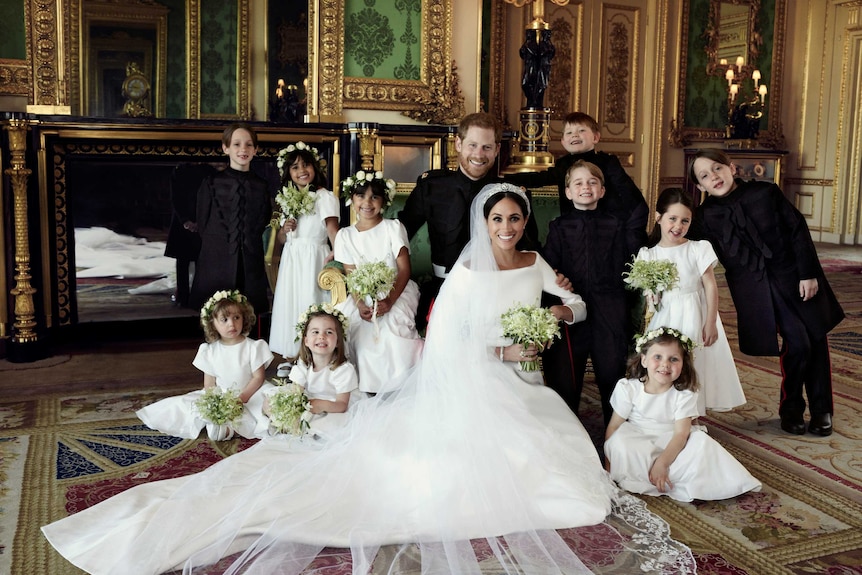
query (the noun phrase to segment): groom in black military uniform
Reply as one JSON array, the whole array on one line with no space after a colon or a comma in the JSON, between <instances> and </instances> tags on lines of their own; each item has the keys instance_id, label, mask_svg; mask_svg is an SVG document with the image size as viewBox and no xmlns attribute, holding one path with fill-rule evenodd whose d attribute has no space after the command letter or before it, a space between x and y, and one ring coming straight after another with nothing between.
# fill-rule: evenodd
<instances>
[{"instance_id":1,"label":"groom in black military uniform","mask_svg":"<svg viewBox=\"0 0 862 575\"><path fill-rule=\"evenodd\" d=\"M460 123L455 140L455 148L458 153L458 170L439 169L425 172L418 178L416 186L407 199L404 207L398 216L411 238L427 222L434 277L421 286L420 302L417 311L417 327L422 330L427 322L427 316L431 303L468 240L470 231L469 213L471 202L485 185L502 181L493 169L501 144L502 130L493 117L486 113L475 113L465 116ZM536 247L537 230L535 219L530 217L524 238L531 238Z\"/></svg>"}]
</instances>

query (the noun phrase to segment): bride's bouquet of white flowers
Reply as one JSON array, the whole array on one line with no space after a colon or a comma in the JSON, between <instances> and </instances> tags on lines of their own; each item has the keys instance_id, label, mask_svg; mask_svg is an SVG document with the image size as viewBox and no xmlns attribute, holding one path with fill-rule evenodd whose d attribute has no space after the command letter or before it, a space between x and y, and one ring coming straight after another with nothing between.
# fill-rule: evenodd
<instances>
[{"instance_id":1,"label":"bride's bouquet of white flowers","mask_svg":"<svg viewBox=\"0 0 862 575\"><path fill-rule=\"evenodd\" d=\"M243 404L237 391L233 389L223 389L217 386L213 386L205 389L203 395L195 401L195 406L203 419L211 423L218 425L224 425L229 424L239 419L243 412Z\"/></svg>"},{"instance_id":2,"label":"bride's bouquet of white flowers","mask_svg":"<svg viewBox=\"0 0 862 575\"><path fill-rule=\"evenodd\" d=\"M537 306L528 306L517 304L501 315L501 322L503 329L503 336L511 339L516 343L526 346L533 344L537 345L540 351L552 340L560 336L560 331L557 318L551 313L549 309ZM540 370L538 359L519 362L521 370L527 372Z\"/></svg>"},{"instance_id":3,"label":"bride's bouquet of white flowers","mask_svg":"<svg viewBox=\"0 0 862 575\"><path fill-rule=\"evenodd\" d=\"M310 410L311 405L304 388L297 384L290 382L279 386L269 397L269 416L274 433L285 433L298 436L303 435L308 429L313 415Z\"/></svg>"},{"instance_id":4,"label":"bride's bouquet of white flowers","mask_svg":"<svg viewBox=\"0 0 862 575\"><path fill-rule=\"evenodd\" d=\"M628 263L629 271L622 274L628 289L640 289L647 303L647 309L645 313L645 327L649 325L649 320L660 307L662 293L675 287L679 280L678 270L676 264L669 260L658 260L648 261L636 259L633 263Z\"/></svg>"},{"instance_id":5,"label":"bride's bouquet of white flowers","mask_svg":"<svg viewBox=\"0 0 862 575\"><path fill-rule=\"evenodd\" d=\"M288 219L296 219L303 215L314 213L316 198L316 193L310 190L309 185L299 189L291 183L283 187L276 196L275 200L282 214L282 218L278 225L282 225Z\"/></svg>"}]
</instances>

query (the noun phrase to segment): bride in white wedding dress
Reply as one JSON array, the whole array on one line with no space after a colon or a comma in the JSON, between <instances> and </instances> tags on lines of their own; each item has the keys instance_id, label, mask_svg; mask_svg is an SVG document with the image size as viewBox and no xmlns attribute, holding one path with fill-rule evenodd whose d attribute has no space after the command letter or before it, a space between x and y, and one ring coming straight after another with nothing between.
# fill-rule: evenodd
<instances>
[{"instance_id":1,"label":"bride in white wedding dress","mask_svg":"<svg viewBox=\"0 0 862 575\"><path fill-rule=\"evenodd\" d=\"M535 304L543 290L560 296L566 305L552 308L556 316L571 321L585 318L581 298L556 286L554 272L537 253L516 251L529 210L525 193L504 183L483 188L471 207L472 237L435 301L422 360L412 371L375 397L358 403L349 423L330 440L267 438L195 475L140 485L76 514L41 528L52 545L73 564L93 574L156 574L180 567L184 573L204 573L206 566L231 556L227 573L302 574L326 546L351 548L353 573L512 573L591 573L589 568L556 530L614 521L638 532L635 537L613 540L615 558L602 557L601 573L694 573L694 562L688 549L670 539L667 525L633 497L619 491L609 479L583 426L556 393L541 385L541 375L520 372L517 361L536 352L501 338L500 315L514 304Z\"/></svg>"}]
</instances>

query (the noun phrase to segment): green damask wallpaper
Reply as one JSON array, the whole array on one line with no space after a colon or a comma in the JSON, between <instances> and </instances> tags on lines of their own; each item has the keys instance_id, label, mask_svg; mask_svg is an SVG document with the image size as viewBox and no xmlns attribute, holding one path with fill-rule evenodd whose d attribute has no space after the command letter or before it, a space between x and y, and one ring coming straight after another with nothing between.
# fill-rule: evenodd
<instances>
[{"instance_id":1,"label":"green damask wallpaper","mask_svg":"<svg viewBox=\"0 0 862 575\"><path fill-rule=\"evenodd\" d=\"M186 90L187 84L186 55L187 51L185 27L186 22L185 13L186 0L160 0L160 3L170 8L167 21L166 97L165 114L167 118L184 118L188 116L186 105Z\"/></svg>"},{"instance_id":2,"label":"green damask wallpaper","mask_svg":"<svg viewBox=\"0 0 862 575\"><path fill-rule=\"evenodd\" d=\"M200 112L202 116L219 115L235 115L237 111L237 7L236 2L226 2L222 0L202 0L200 4L200 67L199 71L200 85Z\"/></svg>"},{"instance_id":3,"label":"green damask wallpaper","mask_svg":"<svg viewBox=\"0 0 862 575\"><path fill-rule=\"evenodd\" d=\"M347 0L345 7L345 46L344 73L346 77L410 80L420 80L422 0Z\"/></svg>"},{"instance_id":4,"label":"green damask wallpaper","mask_svg":"<svg viewBox=\"0 0 862 575\"><path fill-rule=\"evenodd\" d=\"M24 21L24 4L23 0L7 1L0 2L0 59L17 59L22 60L26 59L26 45Z\"/></svg>"},{"instance_id":5,"label":"green damask wallpaper","mask_svg":"<svg viewBox=\"0 0 862 575\"><path fill-rule=\"evenodd\" d=\"M706 75L707 58L706 49L707 40L704 34L708 24L710 0L690 0L687 54L685 104L684 113L686 127L717 129L723 129L726 123L728 109L727 104L727 82L723 77ZM763 40L759 56L754 66L761 71L763 79L771 85L775 13L775 0L762 0L758 21ZM769 125L769 96L767 95L766 106L761 124L761 130ZM744 81L743 90L751 91L751 79Z\"/></svg>"}]
</instances>

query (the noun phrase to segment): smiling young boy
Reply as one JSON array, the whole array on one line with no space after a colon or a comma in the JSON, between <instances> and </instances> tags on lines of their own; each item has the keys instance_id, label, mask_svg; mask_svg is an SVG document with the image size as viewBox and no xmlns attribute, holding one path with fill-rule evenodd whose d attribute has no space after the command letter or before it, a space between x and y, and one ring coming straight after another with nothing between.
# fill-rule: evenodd
<instances>
[{"instance_id":1,"label":"smiling young boy","mask_svg":"<svg viewBox=\"0 0 862 575\"><path fill-rule=\"evenodd\" d=\"M594 149L601 137L600 127L594 118L583 112L574 112L567 115L564 121L564 129L560 141L567 154L557 159L554 166L542 172L521 173L506 176L506 181L531 189L554 185L558 186L560 213L565 214L574 209L566 194L566 179L570 167L576 162L580 160L596 165L601 171L604 177L606 193L602 203L617 212L626 214L630 228L634 230L641 229L645 241L649 210L641 192L624 169L616 156Z\"/></svg>"},{"instance_id":2,"label":"smiling young boy","mask_svg":"<svg viewBox=\"0 0 862 575\"><path fill-rule=\"evenodd\" d=\"M572 291L582 296L587 305L588 312L586 321L563 327L567 332L561 342L545 351L543 359L547 384L561 395L573 411L577 412L584 380L587 359L591 358L606 424L613 413L610 400L615 384L625 373L629 336L629 316L627 294L622 276L627 262L631 261L641 244L628 236L625 219L617 212L608 209L600 203L606 192L602 171L594 164L579 159L569 168L565 181L565 196L572 209L550 223L549 232L543 254L548 263L572 281Z\"/></svg>"}]
</instances>

